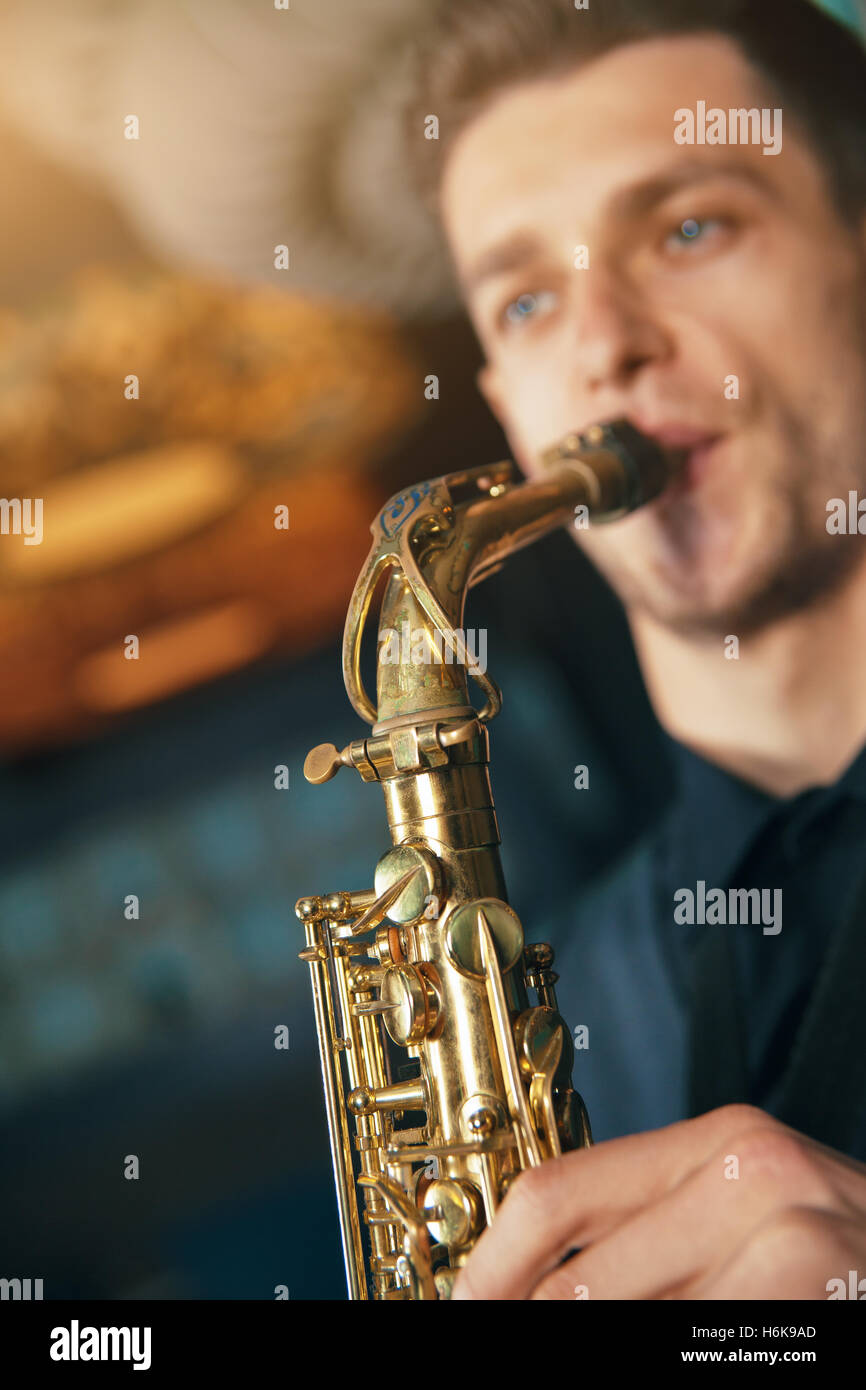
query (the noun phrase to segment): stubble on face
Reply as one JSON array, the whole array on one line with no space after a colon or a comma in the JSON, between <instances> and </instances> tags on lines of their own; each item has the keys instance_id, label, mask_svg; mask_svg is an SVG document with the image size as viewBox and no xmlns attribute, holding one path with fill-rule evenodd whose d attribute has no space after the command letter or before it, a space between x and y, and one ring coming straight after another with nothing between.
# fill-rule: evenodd
<instances>
[{"instance_id":1,"label":"stubble on face","mask_svg":"<svg viewBox=\"0 0 866 1390\"><path fill-rule=\"evenodd\" d=\"M637 515L617 523L620 534L614 547L604 530L575 533L575 538L629 610L685 637L723 637L735 632L743 639L814 603L831 598L866 561L862 536L829 534L826 528L827 502L831 497L847 498L849 490L866 497L866 473L863 430L854 438L839 438L831 416L822 417L819 405L816 413L792 408L774 427L772 458L769 446L750 457L747 439L743 443L743 459L760 473L760 484L749 491L749 515L744 522L735 503L718 502L712 523L708 519L706 502L672 489L650 505L653 514L653 543L631 550L629 528L645 520ZM724 550L713 573L703 568L704 534L709 523L721 529L719 514L727 510L731 562L726 573ZM866 363L866 317L860 323L860 359ZM730 487L740 486L735 475Z\"/></svg>"}]
</instances>

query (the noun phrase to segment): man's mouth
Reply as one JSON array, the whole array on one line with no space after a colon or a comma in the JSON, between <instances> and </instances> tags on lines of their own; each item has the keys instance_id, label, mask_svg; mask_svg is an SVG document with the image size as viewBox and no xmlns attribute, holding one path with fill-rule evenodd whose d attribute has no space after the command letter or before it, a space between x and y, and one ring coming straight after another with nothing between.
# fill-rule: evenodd
<instances>
[{"instance_id":1,"label":"man's mouth","mask_svg":"<svg viewBox=\"0 0 866 1390\"><path fill-rule=\"evenodd\" d=\"M722 434L701 428L673 423L657 425L649 425L633 418L632 423L644 434L655 441L670 457L675 473L664 494L682 495L695 489L707 473L713 458L716 447L724 438Z\"/></svg>"}]
</instances>

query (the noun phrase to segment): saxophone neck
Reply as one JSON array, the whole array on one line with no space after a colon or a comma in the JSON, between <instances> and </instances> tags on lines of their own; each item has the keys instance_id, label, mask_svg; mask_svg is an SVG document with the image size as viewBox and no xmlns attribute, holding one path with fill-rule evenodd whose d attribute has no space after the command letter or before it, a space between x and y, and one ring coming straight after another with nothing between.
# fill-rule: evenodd
<instances>
[{"instance_id":1,"label":"saxophone neck","mask_svg":"<svg viewBox=\"0 0 866 1390\"><path fill-rule=\"evenodd\" d=\"M372 526L373 547L355 588L347 616L343 649L344 680L355 712L378 728L393 721L474 714L467 683L470 674L486 697L478 718L486 722L499 711L500 693L467 643L462 625L467 591L499 568L509 556L571 521L579 505L593 522L613 520L656 496L670 476L670 460L649 440L623 421L566 437L542 456L547 472L537 480L523 481L512 461L450 474L409 488L391 498ZM377 696L375 705L365 691L360 671L361 645L375 594L383 593L379 621Z\"/></svg>"}]
</instances>

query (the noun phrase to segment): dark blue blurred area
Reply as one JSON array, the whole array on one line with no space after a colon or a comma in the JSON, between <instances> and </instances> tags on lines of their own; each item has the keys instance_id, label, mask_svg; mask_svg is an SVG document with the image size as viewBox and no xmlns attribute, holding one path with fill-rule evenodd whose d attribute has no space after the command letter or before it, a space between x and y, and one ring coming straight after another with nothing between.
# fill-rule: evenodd
<instances>
[{"instance_id":1,"label":"dark blue blurred area","mask_svg":"<svg viewBox=\"0 0 866 1390\"><path fill-rule=\"evenodd\" d=\"M328 739L340 745L363 732L344 695L337 642L302 662L259 668L135 717L109 739L8 765L0 776L0 989L2 996L0 1155L4 1276L43 1278L46 1297L273 1299L275 1285L286 1284L293 1300L345 1296L307 968L297 958L303 935L292 908L300 895L371 886L374 863L389 843L381 792L346 771L326 787L308 787L300 769L309 746ZM564 535L528 550L469 598L466 626L488 627L488 669L505 691L504 711L491 727L492 771L510 895L531 940L567 931L560 908L620 854L664 803L669 791L662 749L617 605ZM574 789L575 765L589 765L592 794ZM132 892L140 897L140 918L127 921L123 901ZM137 1181L124 1178L126 1157L135 1154L141 1166ZM275 767L289 766L289 789L274 788ZM274 1048L274 1029L289 1028L289 1050Z\"/></svg>"}]
</instances>

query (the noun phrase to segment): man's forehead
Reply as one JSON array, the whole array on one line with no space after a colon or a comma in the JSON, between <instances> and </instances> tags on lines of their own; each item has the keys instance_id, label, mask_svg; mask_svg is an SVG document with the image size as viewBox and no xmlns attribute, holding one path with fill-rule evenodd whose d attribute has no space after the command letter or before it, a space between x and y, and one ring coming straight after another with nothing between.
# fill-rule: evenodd
<instances>
[{"instance_id":1,"label":"man's forehead","mask_svg":"<svg viewBox=\"0 0 866 1390\"><path fill-rule=\"evenodd\" d=\"M734 44L722 36L706 35L647 40L618 48L561 77L535 80L509 89L494 99L458 136L446 161L442 185L442 216L459 259L463 246L476 247L503 233L504 210L533 196L542 207L545 199L558 203L570 187L575 203L588 211L635 181L672 165L703 162L729 175L739 164L756 176L769 178L773 171L760 168L761 150L752 145L695 147L675 144L676 111L683 109L752 107L767 100L760 79Z\"/></svg>"},{"instance_id":2,"label":"man's forehead","mask_svg":"<svg viewBox=\"0 0 866 1390\"><path fill-rule=\"evenodd\" d=\"M448 169L476 147L495 148L507 132L543 133L546 142L570 143L583 160L600 162L625 138L673 138L674 111L703 101L708 108L753 105L766 97L760 77L734 43L720 34L649 39L623 45L563 74L530 78L497 93L459 135L448 157ZM535 152L541 158L543 146Z\"/></svg>"}]
</instances>

